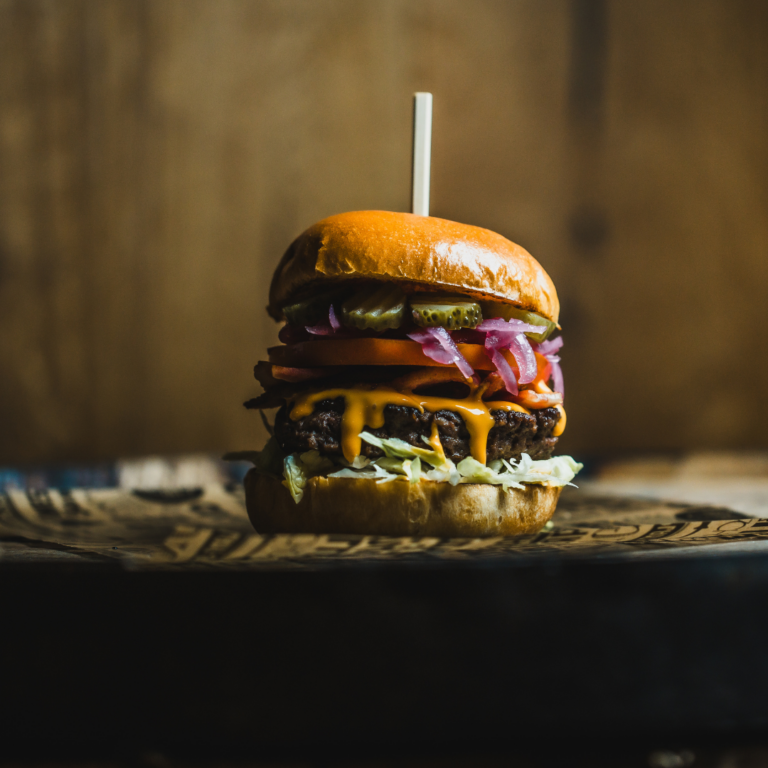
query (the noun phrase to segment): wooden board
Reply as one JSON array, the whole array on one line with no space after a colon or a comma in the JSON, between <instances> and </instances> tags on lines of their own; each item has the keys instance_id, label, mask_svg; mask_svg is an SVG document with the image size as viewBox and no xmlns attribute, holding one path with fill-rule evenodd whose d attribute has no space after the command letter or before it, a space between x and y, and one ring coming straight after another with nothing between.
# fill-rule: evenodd
<instances>
[{"instance_id":1,"label":"wooden board","mask_svg":"<svg viewBox=\"0 0 768 768\"><path fill-rule=\"evenodd\" d=\"M569 418L564 451L766 446L768 406L747 396L768 387L768 358L760 354L768 288L767 53L768 13L760 0L685 0L675 2L442 0L361 3L356 0L156 0L1 0L0 19L0 461L13 462L110 457L139 453L255 448L264 440L259 418L239 405L258 391L250 369L277 333L263 311L270 272L290 240L318 217L353 208L407 209L410 177L410 94L417 89L434 92L433 214L492 228L528 247L552 274L562 297Z\"/></svg>"}]
</instances>

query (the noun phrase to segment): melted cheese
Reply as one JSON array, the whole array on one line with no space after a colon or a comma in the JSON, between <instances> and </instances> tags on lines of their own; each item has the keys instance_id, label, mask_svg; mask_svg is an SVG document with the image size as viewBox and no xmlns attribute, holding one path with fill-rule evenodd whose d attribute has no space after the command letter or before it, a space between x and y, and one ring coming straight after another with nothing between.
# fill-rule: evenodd
<instances>
[{"instance_id":1,"label":"melted cheese","mask_svg":"<svg viewBox=\"0 0 768 768\"><path fill-rule=\"evenodd\" d=\"M556 424L554 429L552 433L553 437L560 437L564 433L567 419L565 410L562 405L555 406L560 413L560 418Z\"/></svg>"},{"instance_id":2,"label":"melted cheese","mask_svg":"<svg viewBox=\"0 0 768 768\"><path fill-rule=\"evenodd\" d=\"M556 424L552 434L555 437L559 437L564 433L567 419L563 405L557 405L556 407L560 414L560 418ZM543 381L539 380L534 383L534 391L545 394L550 394L554 391Z\"/></svg>"},{"instance_id":3,"label":"melted cheese","mask_svg":"<svg viewBox=\"0 0 768 768\"><path fill-rule=\"evenodd\" d=\"M290 415L291 420L298 420L307 416L313 412L316 403L323 400L341 397L345 398L345 409L342 419L342 449L344 457L350 462L361 453L361 439L358 435L367 427L377 429L384 426L384 410L387 405L400 405L417 408L423 413L423 409L411 395L401 393L389 387L382 386L372 389L332 389L300 395L294 400Z\"/></svg>"},{"instance_id":4,"label":"melted cheese","mask_svg":"<svg viewBox=\"0 0 768 768\"><path fill-rule=\"evenodd\" d=\"M384 411L387 405L400 405L415 408L421 412L427 411L433 413L444 409L460 414L470 434L470 453L478 461L485 465L488 435L495 424L491 410L514 411L530 414L529 410L519 405L505 401L482 401L485 385L474 387L468 398L461 400L421 395L410 392L400 392L384 385L370 388L332 389L298 395L293 401L290 413L291 420L298 420L311 414L318 401L343 397L345 401L345 409L342 419L342 449L345 459L351 463L360 453L362 445L359 435L366 427L377 429L384 426ZM437 426L433 420L430 442L433 449L442 451ZM559 436L563 432L565 425L565 411L559 406L561 416L552 435Z\"/></svg>"}]
</instances>

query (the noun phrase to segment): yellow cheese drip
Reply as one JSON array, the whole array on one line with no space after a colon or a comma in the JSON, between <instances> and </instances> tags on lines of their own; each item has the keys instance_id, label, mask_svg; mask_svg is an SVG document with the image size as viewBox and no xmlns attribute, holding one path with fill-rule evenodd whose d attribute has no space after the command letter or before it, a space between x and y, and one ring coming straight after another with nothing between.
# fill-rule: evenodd
<instances>
[{"instance_id":1,"label":"yellow cheese drip","mask_svg":"<svg viewBox=\"0 0 768 768\"><path fill-rule=\"evenodd\" d=\"M411 395L401 393L389 387L382 386L372 389L332 389L300 395L295 399L290 414L291 420L298 420L307 416L313 412L315 404L322 400L344 397L346 406L342 419L342 452L347 461L351 462L361 453L361 439L358 435L367 427L377 429L384 426L384 410L387 405L400 405L417 408L423 413L423 409Z\"/></svg>"},{"instance_id":2,"label":"yellow cheese drip","mask_svg":"<svg viewBox=\"0 0 768 768\"><path fill-rule=\"evenodd\" d=\"M345 459L351 463L360 453L362 445L359 435L366 427L377 429L384 426L384 411L387 405L401 405L432 413L442 410L460 413L470 434L470 453L477 461L486 464L488 434L495 424L491 410L514 411L530 414L529 410L519 405L504 401L485 402L481 399L486 386L482 385L473 388L469 397L463 400L420 395L409 392L399 392L388 386L383 385L367 389L333 389L298 395L293 402L290 414L291 420L298 420L312 413L317 402L340 397L345 398L345 409L342 419L342 449ZM433 421L430 443L434 446L440 443L436 425ZM561 423L564 430L565 412L560 406L561 418L553 434L562 434Z\"/></svg>"},{"instance_id":3,"label":"yellow cheese drip","mask_svg":"<svg viewBox=\"0 0 768 768\"><path fill-rule=\"evenodd\" d=\"M554 438L555 437L560 437L564 433L566 425L566 413L564 407L561 405L556 406L556 407L560 413L560 418L556 424L552 434Z\"/></svg>"},{"instance_id":4,"label":"yellow cheese drip","mask_svg":"<svg viewBox=\"0 0 768 768\"><path fill-rule=\"evenodd\" d=\"M559 437L564 433L567 419L565 409L561 404L554 407L556 407L560 414L560 418L556 424L552 434L555 437ZM534 390L539 393L550 394L554 391L544 382L540 380L534 384Z\"/></svg>"}]
</instances>

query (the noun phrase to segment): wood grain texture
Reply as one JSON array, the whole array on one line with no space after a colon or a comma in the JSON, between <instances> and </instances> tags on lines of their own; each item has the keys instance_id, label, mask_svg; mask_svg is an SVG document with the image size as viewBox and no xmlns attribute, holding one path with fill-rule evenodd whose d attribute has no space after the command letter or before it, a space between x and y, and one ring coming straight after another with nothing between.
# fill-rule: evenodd
<instances>
[{"instance_id":1,"label":"wood grain texture","mask_svg":"<svg viewBox=\"0 0 768 768\"><path fill-rule=\"evenodd\" d=\"M765 447L768 409L757 396L768 384L768 361L762 352L768 285L768 50L768 12L758 0L690 0L625 3L618 0L475 0L260 0L0 0L0 461L9 462L103 458L130 454L250 448L264 440L258 417L239 404L257 391L250 368L277 332L263 310L272 269L292 238L314 221L340 211L372 208L406 210L409 204L411 92L434 92L432 213L492 229L526 246L552 274L563 302L569 425L562 447L574 452L715 447Z\"/></svg>"}]
</instances>

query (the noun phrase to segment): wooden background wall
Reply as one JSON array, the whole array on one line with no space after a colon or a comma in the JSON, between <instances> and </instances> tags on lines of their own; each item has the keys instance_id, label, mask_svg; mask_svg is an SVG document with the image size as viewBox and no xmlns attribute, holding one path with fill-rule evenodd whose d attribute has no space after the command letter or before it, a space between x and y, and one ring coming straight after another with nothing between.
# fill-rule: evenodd
<instances>
[{"instance_id":1,"label":"wooden background wall","mask_svg":"<svg viewBox=\"0 0 768 768\"><path fill-rule=\"evenodd\" d=\"M333 212L370 208L406 210L409 204L411 92L434 92L433 214L491 228L525 245L551 273L562 295L569 422L564 447L574 452L768 446L768 359L765 338L768 268L768 4L759 0L55 0L0 0L0 461L6 462L87 459L154 452L242 449L259 445L262 427L239 404L258 390L250 368L277 332L263 311L270 272L290 240L310 223Z\"/></svg>"}]
</instances>

